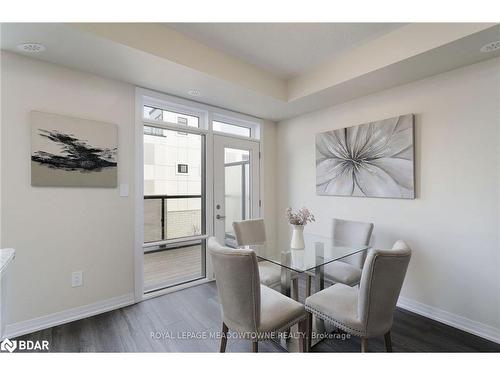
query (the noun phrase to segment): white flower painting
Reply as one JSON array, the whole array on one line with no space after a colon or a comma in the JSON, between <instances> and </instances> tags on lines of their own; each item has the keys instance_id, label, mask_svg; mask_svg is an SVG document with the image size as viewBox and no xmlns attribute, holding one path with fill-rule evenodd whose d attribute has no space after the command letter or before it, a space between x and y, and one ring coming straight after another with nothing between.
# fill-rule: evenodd
<instances>
[{"instance_id":1,"label":"white flower painting","mask_svg":"<svg viewBox=\"0 0 500 375\"><path fill-rule=\"evenodd\" d=\"M414 117L411 113L396 117L346 128L338 129L322 133L316 135L316 186L317 194L324 195L400 198L414 199L415 195L414 188L414 149L413 145L414 123Z\"/></svg>"}]
</instances>

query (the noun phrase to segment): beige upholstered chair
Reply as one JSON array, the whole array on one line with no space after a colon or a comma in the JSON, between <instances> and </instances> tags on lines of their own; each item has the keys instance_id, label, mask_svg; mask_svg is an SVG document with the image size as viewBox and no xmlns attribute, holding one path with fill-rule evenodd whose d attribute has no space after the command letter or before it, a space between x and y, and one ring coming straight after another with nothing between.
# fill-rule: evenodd
<instances>
[{"instance_id":1,"label":"beige upholstered chair","mask_svg":"<svg viewBox=\"0 0 500 375\"><path fill-rule=\"evenodd\" d=\"M233 227L238 246L244 246L266 242L266 237L264 221L263 219L252 219L238 222L233 222ZM281 285L281 268L279 265L266 261L259 261L259 271L261 283L271 288L275 288ZM298 274L292 271L291 276L293 298L298 302Z\"/></svg>"},{"instance_id":2,"label":"beige upholstered chair","mask_svg":"<svg viewBox=\"0 0 500 375\"><path fill-rule=\"evenodd\" d=\"M336 284L317 293L307 298L305 302L306 310L319 318L329 322L345 332L361 337L361 352L367 351L367 339L377 336L384 335L387 352L392 350L390 331L393 321L393 315L411 256L411 249L402 241L397 241L391 250L369 250L363 270L359 289L342 284Z\"/></svg>"},{"instance_id":3,"label":"beige upholstered chair","mask_svg":"<svg viewBox=\"0 0 500 375\"><path fill-rule=\"evenodd\" d=\"M365 251L359 253L334 262L324 265L324 280L332 284L340 283L352 286L358 284L360 280L363 266L367 252ZM373 224L361 222L337 219L333 219L333 239L347 245L364 245L368 246L370 241L373 229ZM308 273L306 281L306 296L311 295L311 281L312 273Z\"/></svg>"},{"instance_id":4,"label":"beige upholstered chair","mask_svg":"<svg viewBox=\"0 0 500 375\"><path fill-rule=\"evenodd\" d=\"M299 324L299 330L302 334L299 347L302 352L306 349L307 334L306 313L303 305L260 283L257 259L254 251L245 249L232 249L219 245L213 236L208 241L208 250L212 260L221 307L223 324L220 351L224 353L226 346L228 329L234 331L253 342L253 351L258 352L258 341L271 338L273 334L287 330L295 324Z\"/></svg>"},{"instance_id":5,"label":"beige upholstered chair","mask_svg":"<svg viewBox=\"0 0 500 375\"><path fill-rule=\"evenodd\" d=\"M251 219L237 222L233 222L233 227L237 242L239 246L251 245L252 244L262 243L266 241L266 236L264 220L262 219Z\"/></svg>"}]
</instances>

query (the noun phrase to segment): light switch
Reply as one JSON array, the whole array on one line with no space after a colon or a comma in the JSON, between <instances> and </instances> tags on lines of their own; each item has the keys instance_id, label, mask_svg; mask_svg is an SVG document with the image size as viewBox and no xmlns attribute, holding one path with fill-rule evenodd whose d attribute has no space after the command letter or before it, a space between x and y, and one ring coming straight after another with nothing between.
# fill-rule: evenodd
<instances>
[{"instance_id":1,"label":"light switch","mask_svg":"<svg viewBox=\"0 0 500 375\"><path fill-rule=\"evenodd\" d=\"M129 195L129 185L127 184L120 184L120 196L123 197L128 197Z\"/></svg>"},{"instance_id":2,"label":"light switch","mask_svg":"<svg viewBox=\"0 0 500 375\"><path fill-rule=\"evenodd\" d=\"M71 282L71 286L74 287L81 287L83 284L83 271L75 271L72 273Z\"/></svg>"}]
</instances>

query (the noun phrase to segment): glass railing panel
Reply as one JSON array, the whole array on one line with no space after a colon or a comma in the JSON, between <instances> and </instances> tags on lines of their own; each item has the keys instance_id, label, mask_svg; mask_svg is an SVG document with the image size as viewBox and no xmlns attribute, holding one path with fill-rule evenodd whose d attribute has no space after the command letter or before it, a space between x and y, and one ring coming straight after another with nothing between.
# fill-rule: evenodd
<instances>
[{"instance_id":1,"label":"glass railing panel","mask_svg":"<svg viewBox=\"0 0 500 375\"><path fill-rule=\"evenodd\" d=\"M202 235L202 201L201 197L196 197L194 198L177 198L167 199L164 207L166 220L166 239L172 239Z\"/></svg>"},{"instance_id":2,"label":"glass railing panel","mask_svg":"<svg viewBox=\"0 0 500 375\"><path fill-rule=\"evenodd\" d=\"M160 241L163 239L162 232L162 199L144 199L144 243Z\"/></svg>"}]
</instances>

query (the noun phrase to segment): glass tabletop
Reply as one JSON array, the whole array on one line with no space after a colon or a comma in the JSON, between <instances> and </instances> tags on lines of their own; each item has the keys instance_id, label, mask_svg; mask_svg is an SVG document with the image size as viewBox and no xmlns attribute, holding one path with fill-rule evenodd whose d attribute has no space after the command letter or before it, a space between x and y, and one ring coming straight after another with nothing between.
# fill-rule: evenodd
<instances>
[{"instance_id":1,"label":"glass tabletop","mask_svg":"<svg viewBox=\"0 0 500 375\"><path fill-rule=\"evenodd\" d=\"M302 249L290 249L291 236L284 238L279 241L271 241L241 247L254 250L258 258L264 260L274 263L300 273L311 270L329 263L369 249L367 245L348 245L330 237L307 233L304 233L304 239L305 247Z\"/></svg>"}]
</instances>

